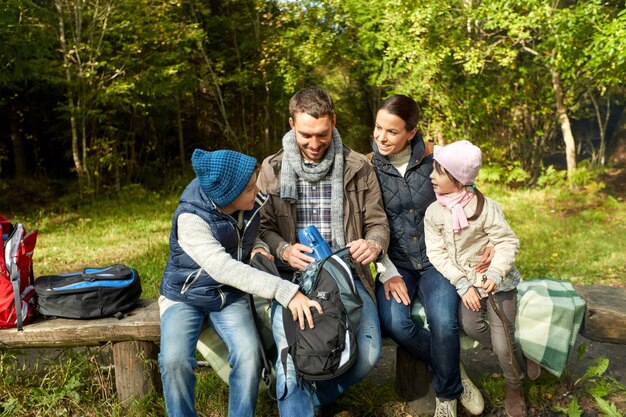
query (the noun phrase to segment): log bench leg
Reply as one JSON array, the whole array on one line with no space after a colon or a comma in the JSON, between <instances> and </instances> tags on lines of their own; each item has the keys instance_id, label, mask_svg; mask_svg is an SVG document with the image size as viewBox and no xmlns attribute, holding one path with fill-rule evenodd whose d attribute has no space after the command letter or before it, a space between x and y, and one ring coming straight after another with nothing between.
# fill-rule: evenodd
<instances>
[{"instance_id":1,"label":"log bench leg","mask_svg":"<svg viewBox=\"0 0 626 417\"><path fill-rule=\"evenodd\" d=\"M406 401L415 414L420 415L433 415L435 407L435 394L431 384L432 376L425 363L414 357L406 350L398 345L396 352L396 374L395 387L396 391L401 398Z\"/></svg>"},{"instance_id":2,"label":"log bench leg","mask_svg":"<svg viewBox=\"0 0 626 417\"><path fill-rule=\"evenodd\" d=\"M158 347L155 343L146 341L124 341L112 344L115 373L115 380L118 399L121 404L134 396L141 397L147 394L153 389L157 392L161 392L162 389L158 366Z\"/></svg>"}]
</instances>

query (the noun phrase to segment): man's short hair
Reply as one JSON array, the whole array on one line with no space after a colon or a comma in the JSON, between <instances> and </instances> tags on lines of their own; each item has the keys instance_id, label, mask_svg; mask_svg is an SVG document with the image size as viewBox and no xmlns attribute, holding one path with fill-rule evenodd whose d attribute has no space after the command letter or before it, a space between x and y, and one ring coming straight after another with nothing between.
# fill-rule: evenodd
<instances>
[{"instance_id":1,"label":"man's short hair","mask_svg":"<svg viewBox=\"0 0 626 417\"><path fill-rule=\"evenodd\" d=\"M316 118L319 118L327 115L331 117L335 116L333 100L325 90L315 87L309 87L299 91L292 96L289 103L289 113L291 118L294 119L296 113L305 113Z\"/></svg>"}]
</instances>

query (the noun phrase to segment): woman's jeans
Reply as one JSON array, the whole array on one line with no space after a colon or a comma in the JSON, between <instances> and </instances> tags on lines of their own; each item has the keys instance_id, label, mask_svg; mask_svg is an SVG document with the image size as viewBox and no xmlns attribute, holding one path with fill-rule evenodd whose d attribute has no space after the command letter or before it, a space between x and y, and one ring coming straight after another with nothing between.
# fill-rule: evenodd
<instances>
[{"instance_id":1,"label":"woman's jeans","mask_svg":"<svg viewBox=\"0 0 626 417\"><path fill-rule=\"evenodd\" d=\"M262 364L261 349L247 299L244 297L219 311L206 313L196 308L183 303L174 304L167 308L161 318L161 336L159 362L168 417L197 416L194 398L196 379L194 371L197 367L196 354L196 346L203 325L208 324L214 328L229 349L228 362L232 370L229 377L229 395L228 416L233 417L254 417Z\"/></svg>"},{"instance_id":2,"label":"woman's jeans","mask_svg":"<svg viewBox=\"0 0 626 417\"><path fill-rule=\"evenodd\" d=\"M480 311L476 312L469 310L461 302L458 309L462 328L467 335L476 340L484 346L492 349L497 356L506 383L513 387L521 387L525 374L525 363L522 351L515 338L515 322L517 307L517 289L509 291L497 292L490 295L494 300L496 306L506 320L506 328L492 306L489 298L482 298ZM511 356L507 339L507 333L513 349L514 366L509 360Z\"/></svg>"},{"instance_id":3,"label":"woman's jeans","mask_svg":"<svg viewBox=\"0 0 626 417\"><path fill-rule=\"evenodd\" d=\"M462 391L459 366L460 357L459 327L457 314L459 302L459 297L454 286L433 267L430 266L420 271L411 271L401 268L397 268L407 287L409 296L413 303L417 298L424 307L429 330L416 325L411 318L411 307L397 302L392 296L390 300L386 299L383 285L377 281L376 292L379 316L383 333L388 335L399 345L406 349L414 356L428 364L433 373L433 387L437 397L447 399L457 399Z\"/></svg>"},{"instance_id":4,"label":"woman's jeans","mask_svg":"<svg viewBox=\"0 0 626 417\"><path fill-rule=\"evenodd\" d=\"M354 365L343 374L330 380L314 382L314 388L298 382L294 366L290 356L287 356L287 371L286 376L280 357L281 351L288 346L283 325L283 307L277 302L272 303L272 332L278 351L278 359L276 365L276 387L280 417L313 417L315 406L329 404L341 395L352 385L363 379L375 366L381 356L381 339L379 322L375 304L361 282L357 280L356 285L359 294L363 301L360 324L356 337L358 349L357 359Z\"/></svg>"}]
</instances>

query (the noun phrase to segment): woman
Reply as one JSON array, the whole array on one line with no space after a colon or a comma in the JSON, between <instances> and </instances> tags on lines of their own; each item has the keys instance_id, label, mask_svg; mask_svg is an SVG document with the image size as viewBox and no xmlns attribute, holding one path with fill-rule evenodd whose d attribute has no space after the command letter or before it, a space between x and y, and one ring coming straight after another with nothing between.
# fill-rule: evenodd
<instances>
[{"instance_id":1,"label":"woman","mask_svg":"<svg viewBox=\"0 0 626 417\"><path fill-rule=\"evenodd\" d=\"M419 115L417 103L406 95L393 95L384 101L378 111L376 118L372 161L380 184L391 233L388 255L382 264L376 288L376 295L382 330L413 355L428 364L433 373L433 387L436 394L436 405L435 416L456 417L457 398L470 413L477 415L483 412L484 402L481 394L467 376L460 365L459 325L457 315L459 298L454 287L432 265L427 257L424 236L424 214L429 205L436 200L429 176L432 171L432 153L424 142L416 127ZM424 306L429 330L417 326L411 319L411 306L417 299Z\"/></svg>"}]
</instances>

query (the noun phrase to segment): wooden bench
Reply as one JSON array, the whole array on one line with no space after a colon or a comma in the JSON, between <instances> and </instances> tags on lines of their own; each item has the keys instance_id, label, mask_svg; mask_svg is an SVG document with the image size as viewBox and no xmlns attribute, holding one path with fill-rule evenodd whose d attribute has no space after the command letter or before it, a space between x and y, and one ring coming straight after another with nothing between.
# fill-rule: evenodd
<instances>
[{"instance_id":1,"label":"wooden bench","mask_svg":"<svg viewBox=\"0 0 626 417\"><path fill-rule=\"evenodd\" d=\"M76 320L64 319L40 320L25 327L21 333L14 329L0 330L0 348L30 348L95 346L111 342L113 352L117 395L121 403L134 396L141 397L153 389L162 391L158 367L156 363L160 336L160 321L156 299L141 299L137 307L122 319L110 318L91 320ZM626 303L626 288L587 285L575 287L588 304L580 333L593 340L605 342L626 344L626 311L623 307ZM395 388L400 397L418 414L430 414L434 408L434 393L430 384L432 377L424 363L416 359L401 347L397 347ZM384 344L388 346L396 346L394 342L385 337Z\"/></svg>"},{"instance_id":2,"label":"wooden bench","mask_svg":"<svg viewBox=\"0 0 626 417\"><path fill-rule=\"evenodd\" d=\"M52 348L96 346L108 343L112 344L117 395L120 402L124 402L134 396L143 396L153 389L161 392L161 383L157 364L158 344L160 337L160 323L158 305L155 299L141 299L137 307L120 320L114 317L88 320L60 319L40 319L23 327L23 331L19 332L15 329L0 330L0 348L6 349L21 348Z\"/></svg>"}]
</instances>

